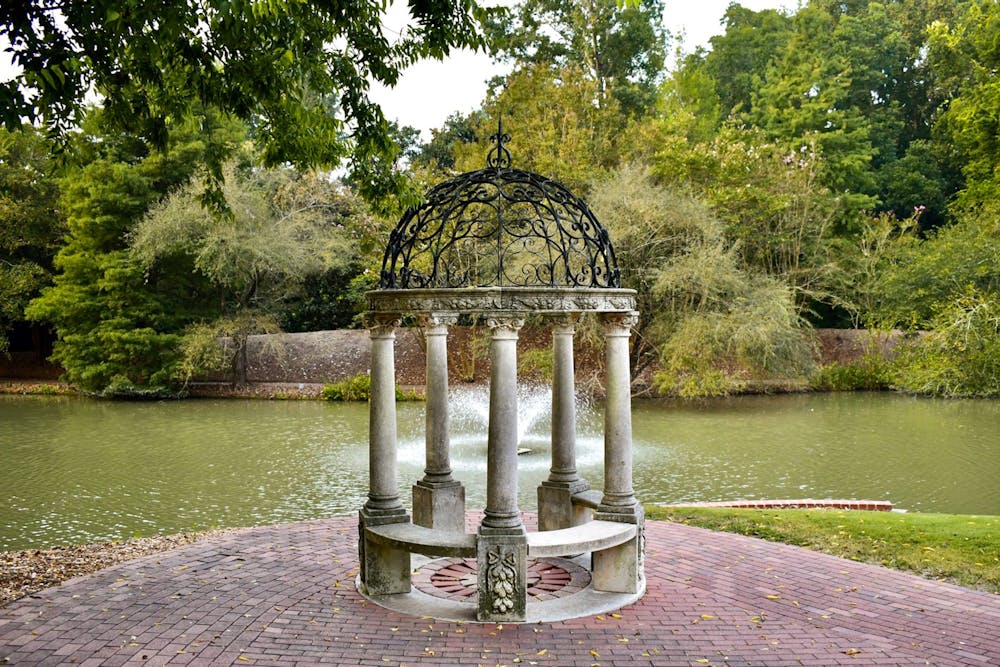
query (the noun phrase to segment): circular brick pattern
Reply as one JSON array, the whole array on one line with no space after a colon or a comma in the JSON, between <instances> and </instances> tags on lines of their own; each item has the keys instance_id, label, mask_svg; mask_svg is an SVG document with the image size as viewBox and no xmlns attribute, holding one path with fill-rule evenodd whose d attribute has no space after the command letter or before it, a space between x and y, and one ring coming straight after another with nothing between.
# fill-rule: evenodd
<instances>
[{"instance_id":1,"label":"circular brick pattern","mask_svg":"<svg viewBox=\"0 0 1000 667\"><path fill-rule=\"evenodd\" d=\"M472 602L476 600L477 584L477 563L475 559L450 558L439 558L426 563L413 574L412 583L415 588L435 597ZM568 559L558 558L540 558L527 560L527 595L531 601L542 601L571 596L587 588L591 580L590 573L584 568Z\"/></svg>"}]
</instances>

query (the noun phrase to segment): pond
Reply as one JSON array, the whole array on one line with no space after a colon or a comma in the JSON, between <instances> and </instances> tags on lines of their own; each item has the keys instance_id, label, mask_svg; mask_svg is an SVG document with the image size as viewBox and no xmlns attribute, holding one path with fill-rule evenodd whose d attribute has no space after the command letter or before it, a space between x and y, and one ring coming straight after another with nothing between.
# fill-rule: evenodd
<instances>
[{"instance_id":1,"label":"pond","mask_svg":"<svg viewBox=\"0 0 1000 667\"><path fill-rule=\"evenodd\" d=\"M178 402L122 403L70 398L0 396L0 551L219 527L259 525L354 513L362 506L367 488L367 405L296 401L193 400ZM669 503L746 498L856 498L888 500L907 510L1000 515L1000 402L920 399L898 395L857 393L743 397L694 403L634 401L635 489L642 503ZM463 389L453 395L453 468L466 485L469 509L485 506L485 392ZM531 450L519 457L520 507L534 509L536 485L548 475L548 391L526 388L520 400L522 447ZM399 403L401 496L408 504L409 486L423 474L423 404ZM602 445L600 408L580 407L579 468L594 488L601 488Z\"/></svg>"}]
</instances>

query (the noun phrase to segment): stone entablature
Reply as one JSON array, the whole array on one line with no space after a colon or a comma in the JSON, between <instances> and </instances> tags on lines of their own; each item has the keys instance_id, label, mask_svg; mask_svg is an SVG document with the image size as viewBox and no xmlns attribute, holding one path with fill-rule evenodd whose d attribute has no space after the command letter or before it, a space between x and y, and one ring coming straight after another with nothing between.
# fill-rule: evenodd
<instances>
[{"instance_id":1,"label":"stone entablature","mask_svg":"<svg viewBox=\"0 0 1000 667\"><path fill-rule=\"evenodd\" d=\"M464 314L531 313L632 312L635 308L635 290L618 288L511 287L485 287L480 288L422 289L384 289L367 293L368 309L371 314L420 313L460 313Z\"/></svg>"}]
</instances>

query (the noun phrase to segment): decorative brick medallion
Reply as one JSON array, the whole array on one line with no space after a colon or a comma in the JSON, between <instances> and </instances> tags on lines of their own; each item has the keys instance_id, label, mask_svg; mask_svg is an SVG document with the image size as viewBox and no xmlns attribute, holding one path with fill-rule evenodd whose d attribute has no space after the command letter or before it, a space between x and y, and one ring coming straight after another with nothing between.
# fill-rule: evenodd
<instances>
[{"instance_id":1,"label":"decorative brick medallion","mask_svg":"<svg viewBox=\"0 0 1000 667\"><path fill-rule=\"evenodd\" d=\"M423 592L440 598L474 602L477 594L477 563L475 559L441 558L429 562L412 574L412 585ZM527 560L527 596L534 601L543 601L570 596L583 590L590 584L590 573L584 568L569 560L561 558L540 558Z\"/></svg>"}]
</instances>

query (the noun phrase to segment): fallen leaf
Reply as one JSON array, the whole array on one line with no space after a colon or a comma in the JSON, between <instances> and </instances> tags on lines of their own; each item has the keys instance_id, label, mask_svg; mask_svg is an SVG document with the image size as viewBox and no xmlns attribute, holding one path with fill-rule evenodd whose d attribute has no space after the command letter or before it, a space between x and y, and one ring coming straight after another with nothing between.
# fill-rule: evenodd
<instances>
[{"instance_id":1,"label":"fallen leaf","mask_svg":"<svg viewBox=\"0 0 1000 667\"><path fill-rule=\"evenodd\" d=\"M770 595L766 595L767 599L775 600L780 599L781 596L780 595L776 595L772 594Z\"/></svg>"}]
</instances>

